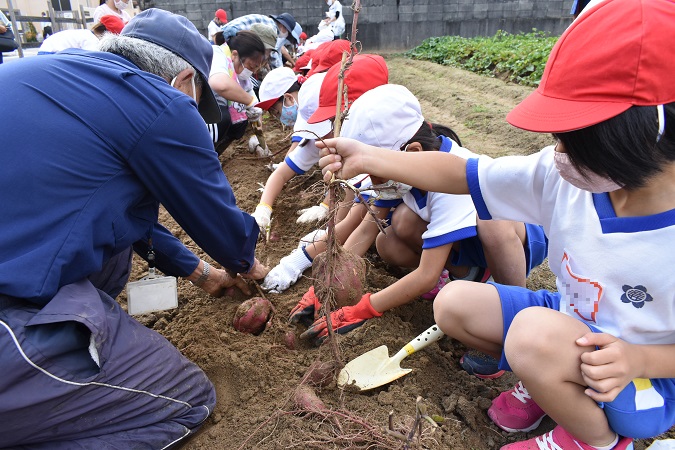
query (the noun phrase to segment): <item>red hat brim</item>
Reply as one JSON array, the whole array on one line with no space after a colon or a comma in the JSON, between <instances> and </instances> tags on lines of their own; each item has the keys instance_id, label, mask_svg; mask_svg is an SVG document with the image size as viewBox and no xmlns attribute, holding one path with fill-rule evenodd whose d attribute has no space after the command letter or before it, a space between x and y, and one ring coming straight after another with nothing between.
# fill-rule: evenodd
<instances>
[{"instance_id":1,"label":"red hat brim","mask_svg":"<svg viewBox=\"0 0 675 450\"><path fill-rule=\"evenodd\" d=\"M507 115L506 120L513 126L526 130L535 132L558 133L576 130L591 126L618 115L630 108L632 104L621 102L581 101L567 100L545 96L537 90L532 93L519 104Z\"/></svg>"},{"instance_id":2,"label":"red hat brim","mask_svg":"<svg viewBox=\"0 0 675 450\"><path fill-rule=\"evenodd\" d=\"M336 114L336 105L331 105L329 106L319 106L316 110L310 117L307 121L310 124L318 123L326 120L334 118Z\"/></svg>"},{"instance_id":3,"label":"red hat brim","mask_svg":"<svg viewBox=\"0 0 675 450\"><path fill-rule=\"evenodd\" d=\"M263 101L256 104L255 106L264 110L269 110L269 108L277 102L281 97L277 98L274 98Z\"/></svg>"}]
</instances>

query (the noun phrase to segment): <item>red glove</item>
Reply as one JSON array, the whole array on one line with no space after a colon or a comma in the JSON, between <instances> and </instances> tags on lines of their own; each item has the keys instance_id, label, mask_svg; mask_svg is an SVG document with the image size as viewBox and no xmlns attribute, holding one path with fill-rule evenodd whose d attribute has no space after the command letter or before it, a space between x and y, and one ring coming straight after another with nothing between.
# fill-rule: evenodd
<instances>
[{"instance_id":1,"label":"red glove","mask_svg":"<svg viewBox=\"0 0 675 450\"><path fill-rule=\"evenodd\" d=\"M321 304L315 294L314 288L312 285L307 292L303 296L301 300L292 310L290 314L289 321L291 323L296 323L300 322L308 326L316 319L321 308Z\"/></svg>"},{"instance_id":2,"label":"red glove","mask_svg":"<svg viewBox=\"0 0 675 450\"><path fill-rule=\"evenodd\" d=\"M374 310L370 302L371 293L366 293L356 305L352 306L347 306L331 312L331 324L336 333L341 334L345 334L354 329L362 325L365 321L374 317L379 317L383 314ZM318 344L322 343L328 335L328 329L325 316L321 318L313 323L299 338L313 340Z\"/></svg>"}]
</instances>

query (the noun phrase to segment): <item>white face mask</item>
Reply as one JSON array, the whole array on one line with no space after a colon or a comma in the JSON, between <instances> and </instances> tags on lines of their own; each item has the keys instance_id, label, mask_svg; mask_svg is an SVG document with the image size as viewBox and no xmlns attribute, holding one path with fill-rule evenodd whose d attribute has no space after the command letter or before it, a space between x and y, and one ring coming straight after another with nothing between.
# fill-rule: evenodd
<instances>
[{"instance_id":1,"label":"white face mask","mask_svg":"<svg viewBox=\"0 0 675 450\"><path fill-rule=\"evenodd\" d=\"M117 9L121 11L127 8L128 7L128 3L124 1L115 1L114 4Z\"/></svg>"},{"instance_id":2,"label":"white face mask","mask_svg":"<svg viewBox=\"0 0 675 450\"><path fill-rule=\"evenodd\" d=\"M283 39L287 38L288 34L288 30L287 30L282 33L280 30L278 33L278 37L283 38Z\"/></svg>"},{"instance_id":3,"label":"white face mask","mask_svg":"<svg viewBox=\"0 0 675 450\"><path fill-rule=\"evenodd\" d=\"M249 79L252 76L253 72L245 67L244 66L241 72L237 74L237 78L241 81L245 81Z\"/></svg>"},{"instance_id":4,"label":"white face mask","mask_svg":"<svg viewBox=\"0 0 675 450\"><path fill-rule=\"evenodd\" d=\"M194 78L195 75L191 77L191 81L192 95L193 100L197 103L196 92L196 88ZM174 84L177 78L178 77L174 77L171 81L170 83L171 87L174 87Z\"/></svg>"},{"instance_id":5,"label":"white face mask","mask_svg":"<svg viewBox=\"0 0 675 450\"><path fill-rule=\"evenodd\" d=\"M601 193L615 191L623 187L609 179L588 171L583 174L573 165L567 153L554 151L554 159L556 167L561 177L577 188L593 193Z\"/></svg>"}]
</instances>

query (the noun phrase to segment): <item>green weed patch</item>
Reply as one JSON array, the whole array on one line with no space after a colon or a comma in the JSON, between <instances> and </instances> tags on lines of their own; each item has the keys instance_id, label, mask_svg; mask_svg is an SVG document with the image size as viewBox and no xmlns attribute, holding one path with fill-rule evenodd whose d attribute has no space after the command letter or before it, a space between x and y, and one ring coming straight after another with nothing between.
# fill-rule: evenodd
<instances>
[{"instance_id":1,"label":"green weed patch","mask_svg":"<svg viewBox=\"0 0 675 450\"><path fill-rule=\"evenodd\" d=\"M455 36L432 37L424 41L417 47L405 53L406 56L415 59L426 60L467 70L484 75L497 77L520 84L530 86L537 86L542 76L545 64L552 48L559 37L535 30L529 33L512 34L502 31L491 37L462 38Z\"/></svg>"}]
</instances>

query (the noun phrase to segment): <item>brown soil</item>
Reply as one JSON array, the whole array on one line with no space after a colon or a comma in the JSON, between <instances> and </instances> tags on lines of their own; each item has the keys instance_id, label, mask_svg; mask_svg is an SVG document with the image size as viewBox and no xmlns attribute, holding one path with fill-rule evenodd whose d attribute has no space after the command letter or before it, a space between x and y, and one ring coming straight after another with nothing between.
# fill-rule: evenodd
<instances>
[{"instance_id":1,"label":"brown soil","mask_svg":"<svg viewBox=\"0 0 675 450\"><path fill-rule=\"evenodd\" d=\"M283 294L269 296L277 311L270 328L258 336L236 332L231 324L237 306L248 298L238 291L230 297L213 298L184 280L179 281L179 307L172 311L148 315L140 318L143 323L166 336L182 353L202 367L216 386L219 404L198 435L184 445L183 449L378 448L403 448L404 442L381 433L392 410L396 428L405 434L409 432L415 416L416 397L421 396L429 414L444 418L440 427L434 431L425 424L419 448L416 437L409 448L456 449L495 449L507 443L546 432L555 425L547 418L533 433L508 435L492 424L486 414L491 401L500 391L510 388L517 379L511 373L496 380L483 381L468 375L459 368L458 361L466 348L447 337L405 360L401 366L414 369L411 373L389 385L364 393L341 391L333 382L319 391L320 399L335 412L328 417L298 414L292 398L307 368L317 360L329 361L332 357L328 346L315 348L298 339L297 349L289 350L284 344L284 334L290 330L300 334L304 328L285 325L289 312L312 283L308 278L304 278ZM524 132L511 127L504 120L505 114L532 90L451 68L389 55L390 82L405 85L418 97L427 120L449 126L457 132L466 147L480 153L499 155L531 153L550 143L550 136ZM380 345L386 345L391 355L433 323L432 302L419 299L369 322L339 340L342 354L347 361ZM276 201L273 228L279 237L277 242L258 245L257 256L263 262L273 267L297 245L299 238L313 229L311 225L296 225L296 211L318 203L323 194L319 170L292 179ZM268 159L257 159L247 151L245 138L230 147L221 157L223 168L234 190L240 208L252 213L260 197L259 187L269 176ZM380 290L396 281L401 272L386 266L372 249L368 254L369 266L366 286L370 292ZM282 160L289 141L287 132L280 129L277 122L267 121L266 126L267 141L278 162ZM554 278L543 265L529 277L529 288L555 289ZM196 253L213 263L164 212L160 219ZM136 260L134 279L141 277L146 265ZM638 442L636 448L643 449L647 442Z\"/></svg>"}]
</instances>

